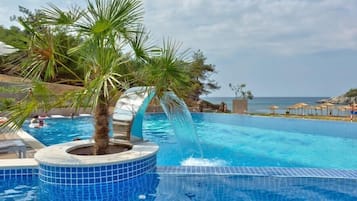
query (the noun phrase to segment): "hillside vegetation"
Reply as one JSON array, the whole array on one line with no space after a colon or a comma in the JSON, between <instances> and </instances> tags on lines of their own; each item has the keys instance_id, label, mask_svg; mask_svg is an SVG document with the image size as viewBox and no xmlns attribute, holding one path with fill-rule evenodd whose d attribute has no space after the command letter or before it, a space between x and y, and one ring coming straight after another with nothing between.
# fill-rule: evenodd
<instances>
[{"instance_id":1,"label":"hillside vegetation","mask_svg":"<svg viewBox=\"0 0 357 201\"><path fill-rule=\"evenodd\" d=\"M351 89L344 95L347 97L357 97L357 88L353 89Z\"/></svg>"}]
</instances>

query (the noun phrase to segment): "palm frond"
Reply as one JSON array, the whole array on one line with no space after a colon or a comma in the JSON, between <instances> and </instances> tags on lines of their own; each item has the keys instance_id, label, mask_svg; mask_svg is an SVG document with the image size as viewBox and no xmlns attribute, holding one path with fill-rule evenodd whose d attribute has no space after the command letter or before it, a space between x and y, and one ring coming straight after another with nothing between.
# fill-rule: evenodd
<instances>
[{"instance_id":1,"label":"palm frond","mask_svg":"<svg viewBox=\"0 0 357 201\"><path fill-rule=\"evenodd\" d=\"M155 53L158 53L157 49L149 39L150 33L147 32L144 26L138 26L136 31L131 34L130 36L125 36L128 38L130 46L131 46L134 52L136 58L146 61L151 57L149 56L155 56Z\"/></svg>"},{"instance_id":2,"label":"palm frond","mask_svg":"<svg viewBox=\"0 0 357 201\"><path fill-rule=\"evenodd\" d=\"M12 129L19 129L25 121L29 117L36 112L43 111L48 111L52 106L55 101L56 100L52 98L56 96L47 88L47 87L44 83L40 82L33 82L31 87L28 92L27 96L20 101L10 107L10 109L5 112L5 116L6 116L10 119L0 127L9 127Z\"/></svg>"},{"instance_id":3,"label":"palm frond","mask_svg":"<svg viewBox=\"0 0 357 201\"><path fill-rule=\"evenodd\" d=\"M42 23L48 25L70 25L79 20L82 16L84 12L81 8L76 6L71 8L67 12L63 11L52 3L48 3L49 7L42 10L43 15L42 19Z\"/></svg>"},{"instance_id":4,"label":"palm frond","mask_svg":"<svg viewBox=\"0 0 357 201\"><path fill-rule=\"evenodd\" d=\"M134 31L140 23L143 17L143 13L142 2L135 0L123 0L119 1L115 0L96 0L93 2L89 1L87 9L89 11L83 15L83 19L77 25L78 30L86 35L96 35L99 37L105 35L117 35L122 36L130 31Z\"/></svg>"},{"instance_id":5,"label":"palm frond","mask_svg":"<svg viewBox=\"0 0 357 201\"><path fill-rule=\"evenodd\" d=\"M157 96L161 97L165 91L173 91L180 96L184 98L185 94L181 93L191 85L191 81L188 75L187 68L188 63L185 61L188 50L180 52L181 44L170 40L163 40L163 48L161 48L160 56L153 57L149 60L149 64L146 69L149 78L147 84L151 86L155 86Z\"/></svg>"}]
</instances>

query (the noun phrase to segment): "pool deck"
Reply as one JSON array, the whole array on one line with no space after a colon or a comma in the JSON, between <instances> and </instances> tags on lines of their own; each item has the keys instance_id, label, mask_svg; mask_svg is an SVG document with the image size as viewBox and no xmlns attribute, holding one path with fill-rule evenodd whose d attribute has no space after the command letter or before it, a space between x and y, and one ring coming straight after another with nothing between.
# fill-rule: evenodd
<instances>
[{"instance_id":1,"label":"pool deck","mask_svg":"<svg viewBox=\"0 0 357 201\"><path fill-rule=\"evenodd\" d=\"M27 150L26 153L26 157L29 158L34 158L34 154L39 150L45 147L47 147L27 133L22 130L19 130L15 132L8 132L0 131L0 140L10 140L19 139L23 141L26 145ZM13 153L9 152L7 153L0 153L0 159L18 159L18 157L16 153ZM2 160L3 163L6 160Z\"/></svg>"}]
</instances>

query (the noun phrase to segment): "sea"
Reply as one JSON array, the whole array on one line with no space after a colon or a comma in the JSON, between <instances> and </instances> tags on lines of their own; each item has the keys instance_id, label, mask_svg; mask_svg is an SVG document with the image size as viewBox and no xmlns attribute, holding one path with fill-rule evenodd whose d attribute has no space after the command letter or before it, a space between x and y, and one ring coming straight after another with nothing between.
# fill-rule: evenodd
<instances>
[{"instance_id":1,"label":"sea","mask_svg":"<svg viewBox=\"0 0 357 201\"><path fill-rule=\"evenodd\" d=\"M288 107L293 105L297 103L305 103L309 105L318 105L318 101L323 99L327 99L330 97L255 97L251 100L248 100L248 113L271 113L271 110L269 108L273 105L275 105L279 107L275 112L275 113L284 114L287 110ZM227 104L227 108L232 111L232 101L235 97L201 97L201 99L208 101L214 104L219 104L223 102Z\"/></svg>"}]
</instances>

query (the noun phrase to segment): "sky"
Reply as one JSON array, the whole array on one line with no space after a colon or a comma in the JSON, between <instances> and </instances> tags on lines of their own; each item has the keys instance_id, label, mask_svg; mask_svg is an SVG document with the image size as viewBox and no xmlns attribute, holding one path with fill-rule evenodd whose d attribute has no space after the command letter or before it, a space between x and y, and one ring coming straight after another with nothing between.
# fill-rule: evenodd
<instances>
[{"instance_id":1,"label":"sky","mask_svg":"<svg viewBox=\"0 0 357 201\"><path fill-rule=\"evenodd\" d=\"M210 77L218 82L221 88L209 94L210 97L225 97L234 96L234 92L228 87L229 83L236 84L247 84L246 90L251 90L255 97L328 97L341 95L352 88L357 88L357 0L207 0L144 0L143 3L145 12L144 21L145 26L150 30L153 41L157 44L161 44L164 38L169 38L182 43L182 51L189 49L193 52L200 49L207 58L206 63L215 65L217 73ZM62 8L67 8L72 5L86 6L86 0L0 0L0 25L7 27L14 24L9 18L13 15L19 15L18 6L20 5L30 9L36 9L46 6L49 1Z\"/></svg>"}]
</instances>

